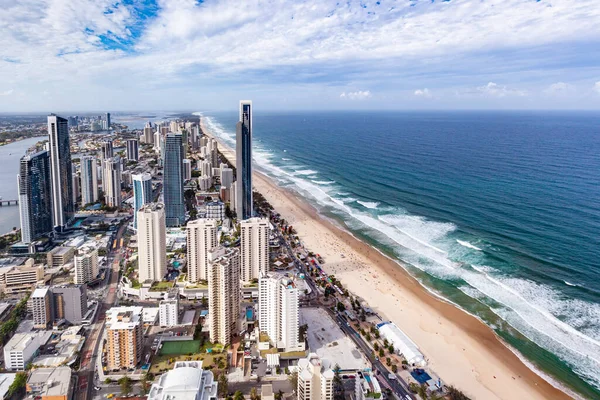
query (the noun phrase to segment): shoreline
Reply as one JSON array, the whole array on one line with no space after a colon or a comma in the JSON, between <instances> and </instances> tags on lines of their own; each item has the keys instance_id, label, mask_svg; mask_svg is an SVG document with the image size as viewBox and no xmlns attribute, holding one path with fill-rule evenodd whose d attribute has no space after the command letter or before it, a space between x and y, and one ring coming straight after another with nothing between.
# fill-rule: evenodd
<instances>
[{"instance_id":1,"label":"shoreline","mask_svg":"<svg viewBox=\"0 0 600 400\"><path fill-rule=\"evenodd\" d=\"M477 318L431 292L423 286L402 267L401 261L393 259L353 235L334 221L320 215L317 210L298 194L290 190L279 187L267 176L259 172L254 175L254 186L296 230L308 249L324 256L326 262L321 266L329 274L334 274L350 292L362 298L381 315L397 324L419 347L428 360L429 365L445 383L452 384L474 399L568 399L572 397L553 385L528 366L518 353L501 340L492 329ZM229 147L212 134L201 119L202 132L216 139L224 156L232 161L235 155Z\"/></svg>"}]
</instances>

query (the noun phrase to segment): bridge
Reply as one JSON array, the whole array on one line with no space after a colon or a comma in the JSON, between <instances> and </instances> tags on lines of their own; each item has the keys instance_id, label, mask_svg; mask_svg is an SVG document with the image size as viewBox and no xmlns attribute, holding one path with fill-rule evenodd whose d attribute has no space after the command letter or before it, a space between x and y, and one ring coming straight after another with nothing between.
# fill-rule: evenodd
<instances>
[{"instance_id":1,"label":"bridge","mask_svg":"<svg viewBox=\"0 0 600 400\"><path fill-rule=\"evenodd\" d=\"M0 207L5 206L18 205L18 200L4 200L0 199Z\"/></svg>"}]
</instances>

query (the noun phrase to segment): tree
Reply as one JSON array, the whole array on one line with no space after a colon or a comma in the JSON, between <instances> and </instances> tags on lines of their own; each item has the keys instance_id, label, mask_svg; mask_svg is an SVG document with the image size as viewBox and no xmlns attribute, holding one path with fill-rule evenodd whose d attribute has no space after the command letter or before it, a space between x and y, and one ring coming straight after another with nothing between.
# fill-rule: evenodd
<instances>
[{"instance_id":1,"label":"tree","mask_svg":"<svg viewBox=\"0 0 600 400\"><path fill-rule=\"evenodd\" d=\"M452 385L451 385L447 387L448 392L448 396L450 400L470 400L470 398L461 391L454 386Z\"/></svg>"},{"instance_id":2,"label":"tree","mask_svg":"<svg viewBox=\"0 0 600 400\"><path fill-rule=\"evenodd\" d=\"M337 305L337 310L340 312L344 312L346 308L344 304L342 302L338 302Z\"/></svg>"},{"instance_id":3,"label":"tree","mask_svg":"<svg viewBox=\"0 0 600 400\"><path fill-rule=\"evenodd\" d=\"M107 383L107 385L112 383L112 380L110 378L106 378L104 382L106 385Z\"/></svg>"},{"instance_id":4,"label":"tree","mask_svg":"<svg viewBox=\"0 0 600 400\"><path fill-rule=\"evenodd\" d=\"M218 380L218 391L219 397L223 398L227 396L229 392L228 385L228 380L227 376L225 372L223 372L219 375Z\"/></svg>"},{"instance_id":5,"label":"tree","mask_svg":"<svg viewBox=\"0 0 600 400\"><path fill-rule=\"evenodd\" d=\"M279 390L274 396L275 400L282 400L283 398L284 392L281 390Z\"/></svg>"},{"instance_id":6,"label":"tree","mask_svg":"<svg viewBox=\"0 0 600 400\"><path fill-rule=\"evenodd\" d=\"M342 381L340 371L341 373L341 369L339 365L340 364L336 364L333 370L334 374L333 384L334 394L334 399L340 399L338 400L344 399L344 386Z\"/></svg>"},{"instance_id":7,"label":"tree","mask_svg":"<svg viewBox=\"0 0 600 400\"><path fill-rule=\"evenodd\" d=\"M424 400L427 400L428 395L427 394L427 390L425 385L423 384L421 384L418 389L417 394L418 392L419 397Z\"/></svg>"},{"instance_id":8,"label":"tree","mask_svg":"<svg viewBox=\"0 0 600 400\"><path fill-rule=\"evenodd\" d=\"M392 372L394 373L398 373L397 372L398 369L396 364L393 364L391 368L392 368Z\"/></svg>"},{"instance_id":9,"label":"tree","mask_svg":"<svg viewBox=\"0 0 600 400\"><path fill-rule=\"evenodd\" d=\"M388 348L390 353L390 354L394 354L394 347L391 343Z\"/></svg>"},{"instance_id":10,"label":"tree","mask_svg":"<svg viewBox=\"0 0 600 400\"><path fill-rule=\"evenodd\" d=\"M131 379L127 376L125 376L118 380L121 389L121 393L124 397L130 394L132 390L132 383Z\"/></svg>"},{"instance_id":11,"label":"tree","mask_svg":"<svg viewBox=\"0 0 600 400\"><path fill-rule=\"evenodd\" d=\"M16 374L15 379L8 389L8 397L15 396L22 394L24 395L24 393L21 393L26 386L27 378L27 373L23 372L20 372Z\"/></svg>"},{"instance_id":12,"label":"tree","mask_svg":"<svg viewBox=\"0 0 600 400\"><path fill-rule=\"evenodd\" d=\"M150 372L146 372L143 377L142 380L142 389L144 394L148 394L149 391L151 387L152 383L154 379L154 375Z\"/></svg>"},{"instance_id":13,"label":"tree","mask_svg":"<svg viewBox=\"0 0 600 400\"><path fill-rule=\"evenodd\" d=\"M295 371L290 374L288 379L291 385L294 390L297 390L298 384L298 373L299 372Z\"/></svg>"},{"instance_id":14,"label":"tree","mask_svg":"<svg viewBox=\"0 0 600 400\"><path fill-rule=\"evenodd\" d=\"M250 400L260 400L260 396L257 392L257 391L256 387L252 387L250 391Z\"/></svg>"},{"instance_id":15,"label":"tree","mask_svg":"<svg viewBox=\"0 0 600 400\"><path fill-rule=\"evenodd\" d=\"M391 359L392 358L388 357L387 356L386 361L387 366L390 366L391 364Z\"/></svg>"},{"instance_id":16,"label":"tree","mask_svg":"<svg viewBox=\"0 0 600 400\"><path fill-rule=\"evenodd\" d=\"M383 357L385 354L384 350L382 349L384 348L380 348L379 351L379 357Z\"/></svg>"},{"instance_id":17,"label":"tree","mask_svg":"<svg viewBox=\"0 0 600 400\"><path fill-rule=\"evenodd\" d=\"M235 392L233 398L235 400L245 400L245 398L242 392L238 390L238 391Z\"/></svg>"},{"instance_id":18,"label":"tree","mask_svg":"<svg viewBox=\"0 0 600 400\"><path fill-rule=\"evenodd\" d=\"M373 346L373 347L376 352L379 351L379 347L378 343L374 343Z\"/></svg>"}]
</instances>

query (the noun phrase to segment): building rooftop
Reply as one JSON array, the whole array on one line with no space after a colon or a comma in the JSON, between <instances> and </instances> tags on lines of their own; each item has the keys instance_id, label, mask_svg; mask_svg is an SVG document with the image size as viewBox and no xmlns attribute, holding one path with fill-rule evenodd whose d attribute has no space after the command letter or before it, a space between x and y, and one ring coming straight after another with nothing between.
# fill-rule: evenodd
<instances>
[{"instance_id":1,"label":"building rooftop","mask_svg":"<svg viewBox=\"0 0 600 400\"><path fill-rule=\"evenodd\" d=\"M16 377L16 373L3 373L1 374L0 375L0 398L4 399L7 393L10 386L14 381Z\"/></svg>"},{"instance_id":2,"label":"building rooftop","mask_svg":"<svg viewBox=\"0 0 600 400\"><path fill-rule=\"evenodd\" d=\"M30 391L41 395L42 396L68 396L69 394L72 370L68 367L59 367L55 368L41 368L32 370L27 381L27 386Z\"/></svg>"},{"instance_id":3,"label":"building rooftop","mask_svg":"<svg viewBox=\"0 0 600 400\"><path fill-rule=\"evenodd\" d=\"M5 351L22 351L29 346L34 345L39 347L47 343L53 333L49 331L40 331L38 332L16 333L6 344L4 348Z\"/></svg>"},{"instance_id":4,"label":"building rooftop","mask_svg":"<svg viewBox=\"0 0 600 400\"><path fill-rule=\"evenodd\" d=\"M142 322L143 308L141 307L135 306L133 307L114 307L106 311L106 320L108 329L116 330L123 329L131 329Z\"/></svg>"},{"instance_id":5,"label":"building rooftop","mask_svg":"<svg viewBox=\"0 0 600 400\"><path fill-rule=\"evenodd\" d=\"M58 246L51 250L50 252L52 255L56 255L61 256L59 255L64 255L73 250L75 248L68 246Z\"/></svg>"},{"instance_id":6,"label":"building rooftop","mask_svg":"<svg viewBox=\"0 0 600 400\"><path fill-rule=\"evenodd\" d=\"M39 287L35 289L31 296L31 298L43 298L48 294L49 288L47 287Z\"/></svg>"},{"instance_id":7,"label":"building rooftop","mask_svg":"<svg viewBox=\"0 0 600 400\"><path fill-rule=\"evenodd\" d=\"M167 372L159 377L157 383L153 384L148 396L148 400L172 400L177 399L186 400L188 399L193 400L197 399L204 400L217 397L217 384L214 380L212 372L203 370L201 361L175 362L173 370Z\"/></svg>"}]
</instances>

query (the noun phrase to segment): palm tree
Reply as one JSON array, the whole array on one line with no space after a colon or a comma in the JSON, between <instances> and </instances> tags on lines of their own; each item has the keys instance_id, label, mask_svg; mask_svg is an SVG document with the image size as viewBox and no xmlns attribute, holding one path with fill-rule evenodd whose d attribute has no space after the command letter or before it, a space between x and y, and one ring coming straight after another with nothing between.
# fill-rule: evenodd
<instances>
[{"instance_id":1,"label":"palm tree","mask_svg":"<svg viewBox=\"0 0 600 400\"><path fill-rule=\"evenodd\" d=\"M260 395L258 395L256 387L252 387L250 393L250 400L260 400Z\"/></svg>"},{"instance_id":2,"label":"palm tree","mask_svg":"<svg viewBox=\"0 0 600 400\"><path fill-rule=\"evenodd\" d=\"M245 398L242 392L238 390L238 391L235 392L233 398L235 400L245 400Z\"/></svg>"}]
</instances>

